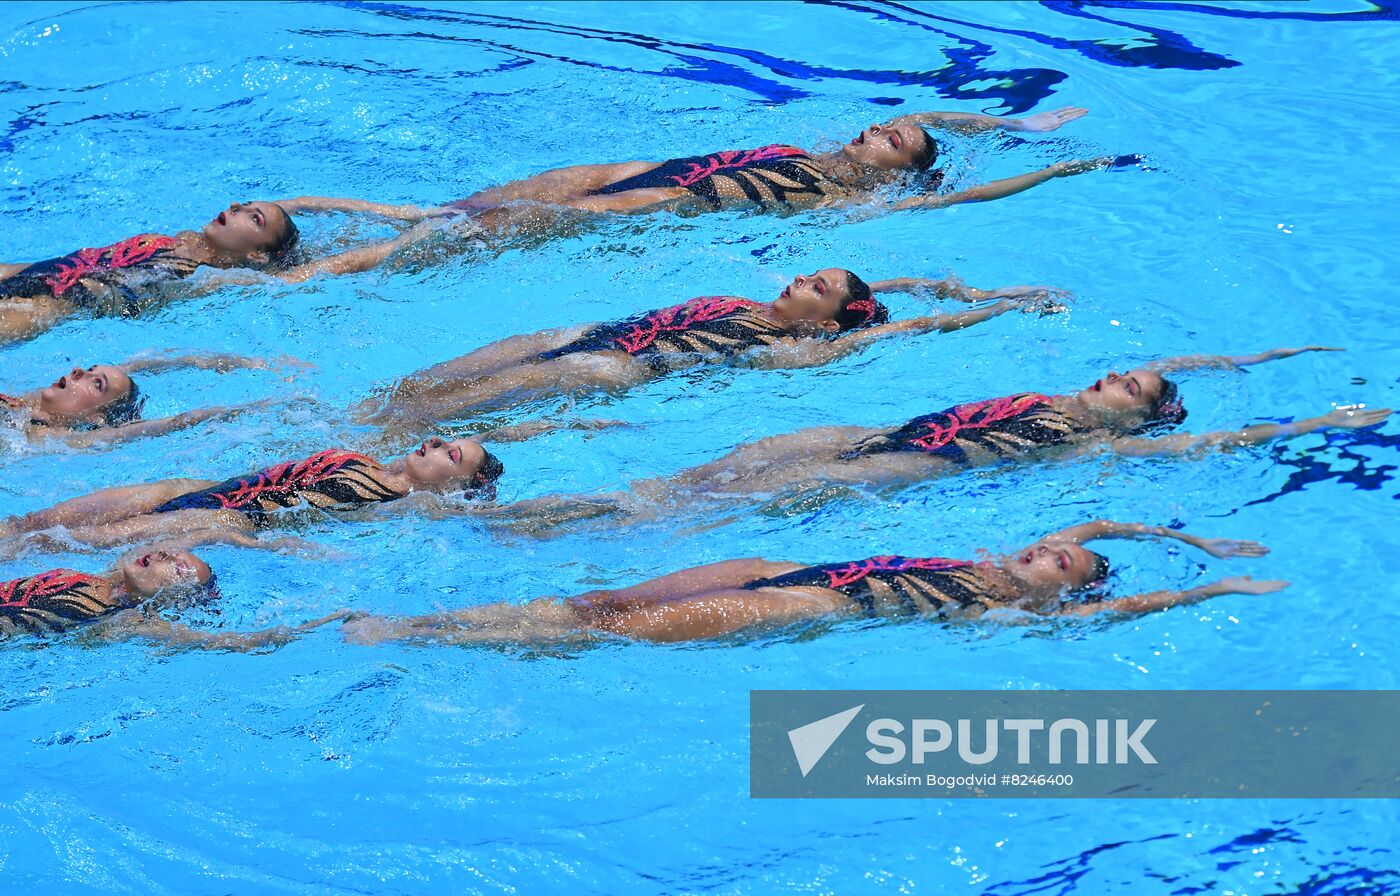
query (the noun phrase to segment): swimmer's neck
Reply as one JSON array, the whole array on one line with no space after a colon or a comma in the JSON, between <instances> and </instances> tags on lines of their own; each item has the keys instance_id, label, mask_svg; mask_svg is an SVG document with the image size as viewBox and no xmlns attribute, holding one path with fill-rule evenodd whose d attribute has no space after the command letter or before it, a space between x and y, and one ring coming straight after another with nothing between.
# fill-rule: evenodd
<instances>
[{"instance_id":1,"label":"swimmer's neck","mask_svg":"<svg viewBox=\"0 0 1400 896\"><path fill-rule=\"evenodd\" d=\"M1018 609L1033 611L1059 594L1059 588L1047 589L1044 585L1038 586L1024 578L1016 554L996 556L985 562L983 576L993 591L1009 605Z\"/></svg>"},{"instance_id":2,"label":"swimmer's neck","mask_svg":"<svg viewBox=\"0 0 1400 896\"><path fill-rule=\"evenodd\" d=\"M384 486L397 492L404 498L413 493L426 491L433 492L439 490L435 484L420 482L412 477L407 470L407 457L399 457L382 466L382 472L379 478Z\"/></svg>"},{"instance_id":3,"label":"swimmer's neck","mask_svg":"<svg viewBox=\"0 0 1400 896\"><path fill-rule=\"evenodd\" d=\"M77 419L51 413L42 409L40 392L38 390L16 397L19 403L14 409L28 412L28 424L58 428L72 429Z\"/></svg>"},{"instance_id":4,"label":"swimmer's neck","mask_svg":"<svg viewBox=\"0 0 1400 896\"><path fill-rule=\"evenodd\" d=\"M850 189L857 190L874 189L888 182L889 178L881 177L884 173L853 162L841 150L817 154L812 156L813 161L828 178Z\"/></svg>"},{"instance_id":5,"label":"swimmer's neck","mask_svg":"<svg viewBox=\"0 0 1400 896\"><path fill-rule=\"evenodd\" d=\"M199 265L224 269L254 266L246 256L236 256L221 251L214 247L202 233L186 230L178 233L175 237L177 245L174 249L175 254Z\"/></svg>"},{"instance_id":6,"label":"swimmer's neck","mask_svg":"<svg viewBox=\"0 0 1400 896\"><path fill-rule=\"evenodd\" d=\"M807 320L799 319L792 319L785 317L778 312L774 303L766 301L753 311L754 315L777 325L789 331L789 336L819 338L826 335L826 331L818 325Z\"/></svg>"},{"instance_id":7,"label":"swimmer's neck","mask_svg":"<svg viewBox=\"0 0 1400 896\"><path fill-rule=\"evenodd\" d=\"M1100 423L1098 414L1084 403L1077 393L1073 394L1064 394L1051 396L1052 405L1067 416L1080 422L1096 426Z\"/></svg>"},{"instance_id":8,"label":"swimmer's neck","mask_svg":"<svg viewBox=\"0 0 1400 896\"><path fill-rule=\"evenodd\" d=\"M126 570L120 566L107 573L103 580L106 589L105 602L113 606L129 608L137 605L146 598L139 593L128 579ZM103 595L98 594L98 599L103 601Z\"/></svg>"}]
</instances>

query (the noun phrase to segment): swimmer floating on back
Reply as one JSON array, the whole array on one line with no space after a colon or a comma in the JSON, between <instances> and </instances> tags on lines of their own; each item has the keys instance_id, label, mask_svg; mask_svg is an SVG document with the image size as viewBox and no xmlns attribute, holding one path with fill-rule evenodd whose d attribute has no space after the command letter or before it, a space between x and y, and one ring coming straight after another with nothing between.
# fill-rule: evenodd
<instances>
[{"instance_id":1,"label":"swimmer floating on back","mask_svg":"<svg viewBox=\"0 0 1400 896\"><path fill-rule=\"evenodd\" d=\"M44 388L19 396L0 393L0 409L7 410L14 422L32 441L58 439L72 447L87 447L168 433L209 420L234 414L250 407L215 407L188 411L166 418L141 420L142 395L131 374L186 368L211 369L222 373L234 369L268 369L275 363L264 359L217 353L191 355L138 358L117 365L97 364L85 368L75 367Z\"/></svg>"},{"instance_id":2,"label":"swimmer floating on back","mask_svg":"<svg viewBox=\"0 0 1400 896\"><path fill-rule=\"evenodd\" d=\"M659 211L698 212L745 206L782 211L871 202L881 189L911 175L924 175L926 191L889 203L892 208L939 207L1011 196L1051 179L1138 161L1134 159L1102 159L1062 162L1034 172L945 194L937 194L939 143L926 127L969 132L997 129L1025 132L1050 132L1085 115L1088 109L1069 107L1016 119L977 114L933 112L907 115L867 127L838 150L819 153L781 144L684 158L564 167L482 191L447 207L477 213L517 202L561 205L589 212L644 213ZM414 221L437 213L441 210L387 205L360 200L307 196L279 201L289 212L314 211L365 212Z\"/></svg>"},{"instance_id":3,"label":"swimmer floating on back","mask_svg":"<svg viewBox=\"0 0 1400 896\"><path fill-rule=\"evenodd\" d=\"M435 437L404 457L387 463L348 450L330 449L229 480L170 479L145 485L109 488L38 511L0 522L0 537L64 526L68 539L30 538L24 547L67 549L70 542L99 546L156 540L179 535L189 545L227 541L243 543L242 535L275 526L283 520L277 511L287 508L318 508L344 510L400 501L412 495L464 490L469 496L489 491L503 471L502 463L473 440L446 441Z\"/></svg>"},{"instance_id":4,"label":"swimmer floating on back","mask_svg":"<svg viewBox=\"0 0 1400 896\"><path fill-rule=\"evenodd\" d=\"M1110 571L1108 559L1083 547L1091 539L1158 538L1178 540L1219 558L1263 556L1268 549L1253 542L1201 538L1162 527L1097 521L1060 530L1017 552L982 561L888 556L815 566L757 559L727 561L676 572L629 588L595 591L567 599L543 598L520 604L498 603L408 618L369 616L350 619L342 628L348 640L365 643L405 640L465 644L507 641L525 643L569 641L604 634L658 642L693 641L823 619L861 616L950 621L970 621L996 610L1043 616L1087 616L1105 612L1143 614L1230 593L1259 594L1280 590L1289 583L1231 577L1181 591L1165 590L1116 598L1100 592Z\"/></svg>"},{"instance_id":5,"label":"swimmer floating on back","mask_svg":"<svg viewBox=\"0 0 1400 896\"><path fill-rule=\"evenodd\" d=\"M901 334L959 330L1012 310L1063 311L1064 292L1043 287L1016 287L987 291L967 288L955 280L903 278L868 284L849 271L833 268L797 277L771 303L730 296L703 297L623 321L550 330L501 340L453 360L427 369L402 380L384 399L365 402L358 410L361 421L398 429L423 428L476 411L495 410L538 399L627 389L695 364L741 361L755 366L789 368L819 366L853 353L878 340ZM871 293L922 289L969 302L989 297L1000 301L972 310L890 322L887 309Z\"/></svg>"},{"instance_id":6,"label":"swimmer floating on back","mask_svg":"<svg viewBox=\"0 0 1400 896\"><path fill-rule=\"evenodd\" d=\"M409 231L395 239L299 264L294 257L299 241L299 231L287 210L272 202L233 203L198 231L183 231L175 235L141 234L102 248L80 249L63 256L29 264L0 264L0 343L33 337L79 312L136 315L152 302L164 284L191 276L199 267L258 269L287 282L300 282L318 274L343 274L368 270L405 245L422 237L427 230Z\"/></svg>"},{"instance_id":7,"label":"swimmer floating on back","mask_svg":"<svg viewBox=\"0 0 1400 896\"><path fill-rule=\"evenodd\" d=\"M171 605L203 604L219 599L216 577L208 565L185 549L172 545L151 547L120 562L104 574L90 574L68 569L56 569L7 581L0 581L0 642L30 636L47 637L80 630L91 640L112 641L136 638L157 642L165 646L242 651L275 646L289 642L294 636L344 616L338 613L301 626L273 628L249 634L198 631L182 624L162 619L149 611Z\"/></svg>"},{"instance_id":8,"label":"swimmer floating on back","mask_svg":"<svg viewBox=\"0 0 1400 896\"><path fill-rule=\"evenodd\" d=\"M1001 463L1036 463L1071 454L1107 448L1127 456L1176 455L1257 444L1326 429L1353 429L1378 425L1391 413L1388 409L1336 409L1324 415L1284 424L1264 423L1221 432L1144 437L1157 428L1178 425L1186 416L1176 385L1162 374L1208 367L1236 368L1328 348L1308 347L1241 356L1187 356L1162 360L1121 374L1112 372L1078 392L1062 394L1021 393L955 406L891 427L824 426L767 438L738 448L712 462L663 478L636 482L625 492L587 496L549 496L476 511L535 531L590 517L652 513L664 508L686 508L706 498L729 498L835 484L894 487Z\"/></svg>"}]
</instances>

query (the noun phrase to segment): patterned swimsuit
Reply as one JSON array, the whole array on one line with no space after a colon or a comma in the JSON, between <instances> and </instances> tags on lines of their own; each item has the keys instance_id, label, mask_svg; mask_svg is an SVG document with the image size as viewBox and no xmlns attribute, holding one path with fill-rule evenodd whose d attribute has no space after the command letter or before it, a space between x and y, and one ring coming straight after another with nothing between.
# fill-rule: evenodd
<instances>
[{"instance_id":1,"label":"patterned swimsuit","mask_svg":"<svg viewBox=\"0 0 1400 896\"><path fill-rule=\"evenodd\" d=\"M716 354L735 356L751 348L768 346L787 334L787 330L757 313L764 304L736 297L701 297L638 317L597 326L567 344L540 354L537 359L543 361L583 352L620 351L633 356L647 356L648 363L660 372L670 369L670 361L679 355Z\"/></svg>"},{"instance_id":2,"label":"patterned swimsuit","mask_svg":"<svg viewBox=\"0 0 1400 896\"><path fill-rule=\"evenodd\" d=\"M744 589L799 587L818 587L838 591L855 601L867 615L930 615L945 619L948 610L965 610L972 607L990 608L1004 602L989 585L983 573L984 564L941 558L908 558L896 556L881 556L859 561L811 566L773 577L753 580L743 585Z\"/></svg>"},{"instance_id":3,"label":"patterned swimsuit","mask_svg":"<svg viewBox=\"0 0 1400 896\"><path fill-rule=\"evenodd\" d=\"M402 493L385 485L381 477L384 467L371 458L344 450L332 449L317 453L303 460L285 462L251 475L232 479L207 488L181 495L155 508L152 514L193 509L216 510L230 509L244 514L259 528L270 524L270 514L280 508L299 506L304 502L314 507L357 506L389 501L404 497Z\"/></svg>"},{"instance_id":4,"label":"patterned swimsuit","mask_svg":"<svg viewBox=\"0 0 1400 896\"><path fill-rule=\"evenodd\" d=\"M845 460L886 452L920 452L942 458L963 466L971 464L975 453L1002 459L1026 454L1034 449L1067 444L1090 429L1056 408L1051 397L1037 393L1022 393L1004 397L966 404L915 418L898 429L866 440L840 457Z\"/></svg>"},{"instance_id":5,"label":"patterned swimsuit","mask_svg":"<svg viewBox=\"0 0 1400 896\"><path fill-rule=\"evenodd\" d=\"M125 604L113 603L112 585L106 578L63 569L58 569L32 576L0 583L0 639L27 634L46 634L65 630L126 608Z\"/></svg>"},{"instance_id":6,"label":"patterned swimsuit","mask_svg":"<svg viewBox=\"0 0 1400 896\"><path fill-rule=\"evenodd\" d=\"M119 313L130 317L142 309L142 298L131 274L156 272L173 277L186 277L197 267L192 261L169 254L178 241L168 236L146 234L132 237L107 247L78 250L62 257L36 262L13 276L0 280L0 299L27 298L44 295L65 299L86 310L97 310L105 293L91 288L85 280L106 286L119 297Z\"/></svg>"},{"instance_id":7,"label":"patterned swimsuit","mask_svg":"<svg viewBox=\"0 0 1400 896\"><path fill-rule=\"evenodd\" d=\"M804 150L786 145L770 145L755 149L724 151L704 156L667 160L653 169L611 184L597 191L598 194L614 194L636 189L681 188L704 200L713 208L719 208L724 201L750 201L764 207L774 204L787 205L794 199L819 200L828 196L841 195L847 192L827 176Z\"/></svg>"}]
</instances>

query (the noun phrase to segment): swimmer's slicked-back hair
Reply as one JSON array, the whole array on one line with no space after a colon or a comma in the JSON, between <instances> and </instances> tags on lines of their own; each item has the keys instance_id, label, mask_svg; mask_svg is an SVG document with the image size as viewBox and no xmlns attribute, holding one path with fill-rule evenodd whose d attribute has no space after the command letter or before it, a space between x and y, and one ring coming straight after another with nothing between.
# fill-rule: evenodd
<instances>
[{"instance_id":1,"label":"swimmer's slicked-back hair","mask_svg":"<svg viewBox=\"0 0 1400 896\"><path fill-rule=\"evenodd\" d=\"M1161 377L1162 388L1159 394L1148 407L1146 420L1133 430L1136 435L1162 428L1170 428L1181 424L1187 417L1187 412L1181 400L1177 384L1167 378Z\"/></svg>"},{"instance_id":2,"label":"swimmer's slicked-back hair","mask_svg":"<svg viewBox=\"0 0 1400 896\"><path fill-rule=\"evenodd\" d=\"M472 478L465 490L467 497L494 500L495 496L496 483L505 471L504 464L494 455L483 448L483 459L476 473Z\"/></svg>"},{"instance_id":3,"label":"swimmer's slicked-back hair","mask_svg":"<svg viewBox=\"0 0 1400 896\"><path fill-rule=\"evenodd\" d=\"M276 267L285 267L293 264L300 239L299 229L291 215L281 206L276 203L267 203L277 208L284 216L285 227L280 237L268 250L270 258L269 265Z\"/></svg>"},{"instance_id":4,"label":"swimmer's slicked-back hair","mask_svg":"<svg viewBox=\"0 0 1400 896\"><path fill-rule=\"evenodd\" d=\"M128 377L130 385L126 395L102 406L101 410L104 425L108 427L116 427L125 425L140 419L143 397L135 380Z\"/></svg>"},{"instance_id":5,"label":"swimmer's slicked-back hair","mask_svg":"<svg viewBox=\"0 0 1400 896\"><path fill-rule=\"evenodd\" d=\"M1093 564L1090 581L1079 590L1087 590L1099 588L1104 585L1111 572L1111 564L1107 557L1096 552L1088 551L1093 560Z\"/></svg>"},{"instance_id":6,"label":"swimmer's slicked-back hair","mask_svg":"<svg viewBox=\"0 0 1400 896\"><path fill-rule=\"evenodd\" d=\"M874 298L869 285L853 272L845 270L849 295L835 316L835 320L841 330L844 331L888 322L889 316L888 308Z\"/></svg>"},{"instance_id":7,"label":"swimmer's slicked-back hair","mask_svg":"<svg viewBox=\"0 0 1400 896\"><path fill-rule=\"evenodd\" d=\"M923 135L924 140L923 145L913 151L912 158L914 170L921 173L929 171L937 161L938 149L936 141L927 129L920 127L916 129Z\"/></svg>"},{"instance_id":8,"label":"swimmer's slicked-back hair","mask_svg":"<svg viewBox=\"0 0 1400 896\"><path fill-rule=\"evenodd\" d=\"M483 448L483 460L477 472L473 478L473 485L482 486L494 483L502 476L505 470L503 463L494 455Z\"/></svg>"}]
</instances>

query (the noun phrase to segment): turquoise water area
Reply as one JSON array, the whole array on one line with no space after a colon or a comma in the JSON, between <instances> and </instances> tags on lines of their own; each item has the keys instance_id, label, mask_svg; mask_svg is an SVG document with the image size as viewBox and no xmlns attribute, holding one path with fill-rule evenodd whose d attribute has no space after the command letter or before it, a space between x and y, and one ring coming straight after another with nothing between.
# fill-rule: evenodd
<instances>
[{"instance_id":1,"label":"turquoise water area","mask_svg":"<svg viewBox=\"0 0 1400 896\"><path fill-rule=\"evenodd\" d=\"M856 3L801 4L5 4L0 7L0 207L5 261L31 260L144 232L199 226L230 200L320 193L439 204L502 181L570 163L678 156L774 142L814 145L907 110L944 109L1011 114L1075 104L1093 113L1055 134L958 139L952 175L973 182L1088 154L1143 152L1151 167L1060 180L999 203L884 216L723 214L615 221L538 247L401 260L359 277L223 289L130 319L77 319L1 353L5 392L38 387L66 369L158 348L294 355L317 366L288 383L273 373L174 373L147 379L147 416L275 396L296 400L221 423L101 452L55 451L5 439L0 516L105 486L180 475L229 476L354 439L339 410L398 376L517 332L617 317L715 292L769 299L795 274L839 264L872 279L954 270L975 286L1052 283L1078 295L1068 316L1011 315L965 333L904 339L824 368L797 371L705 370L655 382L626 396L539 405L493 419L579 415L632 424L503 447L502 500L604 488L707 460L746 440L823 423L888 424L975 397L1081 388L1111 369L1166 355L1320 344L1349 350L1182 378L1191 432L1320 414L1341 403L1395 406L1400 54L1394 10L1370 3ZM928 625L848 623L755 641L670 647L621 643L562 651L346 646L332 627L270 654L181 653L68 639L0 650L0 888L13 893L589 893L1368 894L1400 891L1393 804L1337 801L751 801L748 796L748 690L756 688L1396 688L1397 427L1333 434L1187 461L1106 457L950 479L888 494L854 493L617 529L586 527L546 541L464 519L316 523L300 533L335 550L328 559L206 547L225 595L220 609L185 621L232 630L303 621L346 606L402 614L623 584L708 561L753 555L816 562L889 554L962 556L1025 545L1046 531L1092 517L1140 520L1269 544L1267 560L1225 562L1142 544L1111 544L1122 588L1178 586L1245 571L1295 583L1278 595L1227 597L1130 621L958 631ZM309 244L327 250L382 233L360 220L330 217L303 223ZM4 579L61 564L98 571L112 555L18 556L0 565ZM895 296L898 315L927 306Z\"/></svg>"}]
</instances>

